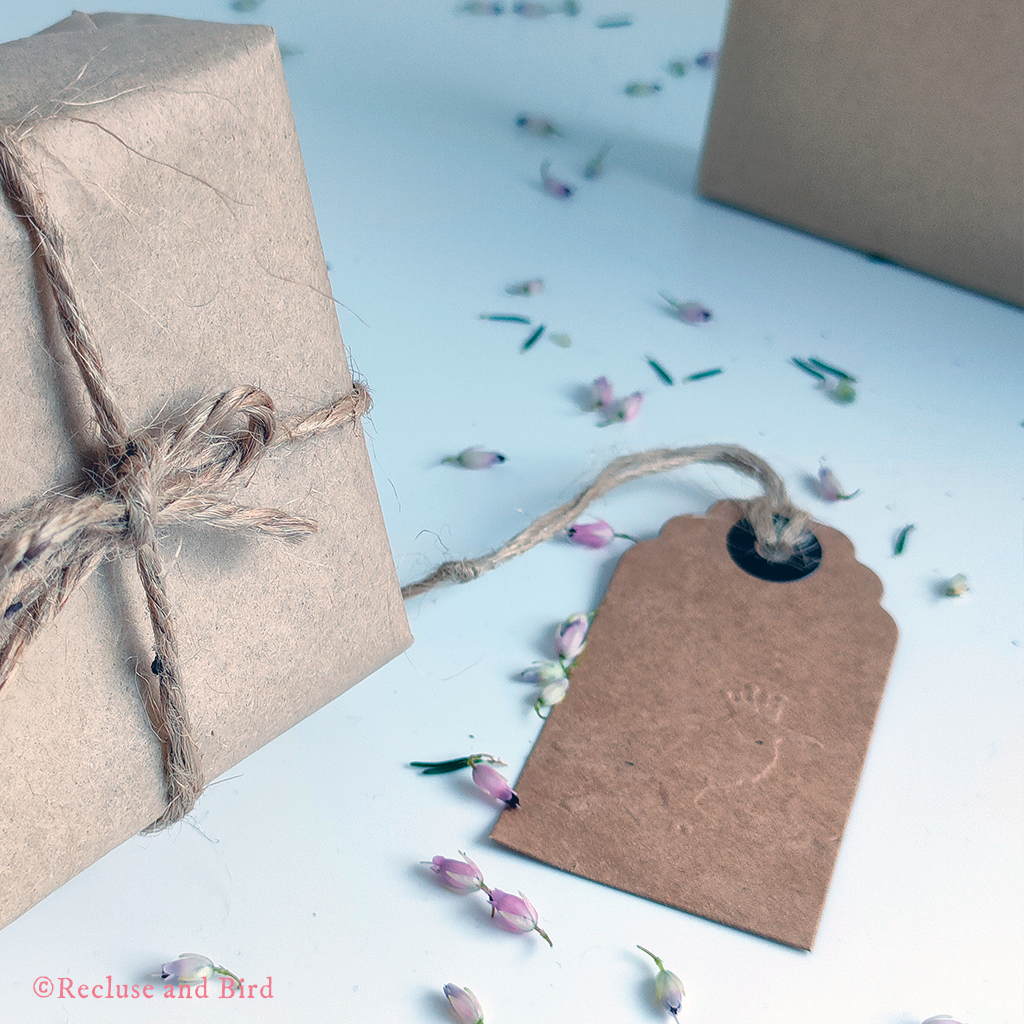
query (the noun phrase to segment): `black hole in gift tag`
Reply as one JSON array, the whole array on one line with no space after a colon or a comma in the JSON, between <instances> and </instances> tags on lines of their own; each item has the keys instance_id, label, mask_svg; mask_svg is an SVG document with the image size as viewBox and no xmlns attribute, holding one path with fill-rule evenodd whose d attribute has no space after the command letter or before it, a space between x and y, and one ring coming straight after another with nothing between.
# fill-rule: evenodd
<instances>
[{"instance_id":1,"label":"black hole in gift tag","mask_svg":"<svg viewBox=\"0 0 1024 1024\"><path fill-rule=\"evenodd\" d=\"M756 536L748 521L744 519L734 524L727 537L727 549L734 562L747 573L757 578L772 582L791 582L804 578L814 572L821 563L822 549L816 537L808 531L798 541L790 558L781 562L768 561L758 552Z\"/></svg>"}]
</instances>

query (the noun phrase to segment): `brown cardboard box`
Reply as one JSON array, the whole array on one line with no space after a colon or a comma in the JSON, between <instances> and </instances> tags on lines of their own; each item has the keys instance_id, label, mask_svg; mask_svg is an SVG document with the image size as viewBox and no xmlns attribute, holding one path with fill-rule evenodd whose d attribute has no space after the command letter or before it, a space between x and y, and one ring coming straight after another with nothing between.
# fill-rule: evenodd
<instances>
[{"instance_id":1,"label":"brown cardboard box","mask_svg":"<svg viewBox=\"0 0 1024 1024\"><path fill-rule=\"evenodd\" d=\"M848 0L842 4L826 0L733 0L698 185L703 195L1017 305L1024 305L1024 6L1017 0Z\"/></svg>"},{"instance_id":2,"label":"brown cardboard box","mask_svg":"<svg viewBox=\"0 0 1024 1024\"><path fill-rule=\"evenodd\" d=\"M68 238L71 272L106 362L109 381L130 422L140 427L239 383L264 387L284 415L311 411L352 387L274 35L267 27L219 25L157 17L77 14L45 33L0 47L0 122L16 128L53 215ZM160 538L183 663L186 698L210 780L399 654L411 641L361 429L357 421L270 456L234 498L241 503L282 508L317 520L320 531L301 544L209 527L169 528ZM153 656L149 623L132 558L108 560L75 592L61 615L43 632L0 695L0 926L161 815L165 798L161 753L138 692ZM87 402L67 351L46 324L33 270L33 240L10 206L0 201L0 477L4 512L81 477L78 449L89 422Z\"/></svg>"}]
</instances>

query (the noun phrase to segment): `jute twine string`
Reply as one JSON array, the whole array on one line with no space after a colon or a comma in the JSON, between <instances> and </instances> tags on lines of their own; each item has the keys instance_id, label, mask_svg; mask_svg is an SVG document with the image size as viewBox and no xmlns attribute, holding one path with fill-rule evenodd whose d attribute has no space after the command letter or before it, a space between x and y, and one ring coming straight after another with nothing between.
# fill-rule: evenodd
<instances>
[{"instance_id":1,"label":"jute twine string","mask_svg":"<svg viewBox=\"0 0 1024 1024\"><path fill-rule=\"evenodd\" d=\"M255 386L240 386L198 404L173 425L132 432L107 380L98 346L84 316L71 279L64 235L51 216L43 193L33 180L20 142L7 127L0 125L0 186L17 216L24 220L38 248L45 277L55 297L60 326L89 396L102 450L84 482L0 517L0 689L6 683L28 645L64 606L77 586L108 556L133 552L150 615L154 644L152 670L157 686L146 695L149 716L163 747L167 808L146 831L156 831L182 819L192 808L204 785L200 751L194 739L185 702L177 643L156 534L161 526L196 522L296 539L317 531L316 522L275 509L240 506L223 496L226 488L254 470L272 449L307 439L360 418L370 410L370 394L360 385L320 410L290 419L278 417L270 396Z\"/></svg>"},{"instance_id":2,"label":"jute twine string","mask_svg":"<svg viewBox=\"0 0 1024 1024\"><path fill-rule=\"evenodd\" d=\"M468 582L557 535L574 523L590 504L622 484L648 476L698 463L719 464L731 467L761 484L765 494L746 502L745 516L756 536L760 552L769 561L785 561L793 555L796 544L806 529L810 516L791 502L783 482L768 463L741 446L713 444L691 447L650 450L623 456L610 462L589 485L568 502L543 515L497 550L477 558L445 561L425 577L402 588L402 596L407 599L420 595L441 584Z\"/></svg>"}]
</instances>

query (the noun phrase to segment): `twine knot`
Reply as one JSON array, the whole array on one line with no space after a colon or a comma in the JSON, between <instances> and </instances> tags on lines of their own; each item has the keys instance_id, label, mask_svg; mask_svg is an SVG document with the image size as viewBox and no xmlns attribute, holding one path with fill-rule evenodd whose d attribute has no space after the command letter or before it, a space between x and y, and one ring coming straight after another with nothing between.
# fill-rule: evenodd
<instances>
[{"instance_id":1,"label":"twine knot","mask_svg":"<svg viewBox=\"0 0 1024 1024\"><path fill-rule=\"evenodd\" d=\"M109 385L100 352L75 294L63 234L51 217L43 193L33 181L21 146L10 130L0 124L0 186L16 214L26 224L40 254L45 277L55 297L60 326L90 400L99 439L98 454L79 484L0 517L0 689L7 682L29 644L64 606L74 591L107 556L132 552L149 610L154 642L151 670L155 685L143 685L149 718L163 747L167 808L146 831L157 831L189 813L204 786L200 751L193 737L183 690L177 640L157 540L158 528L176 523L203 523L231 529L251 529L292 540L316 531L316 522L278 510L236 504L224 494L241 476L254 471L273 446L296 443L358 419L370 410L369 392L360 384L322 408L288 420L279 419L269 394L254 386L238 386L196 405L176 422L133 433Z\"/></svg>"}]
</instances>

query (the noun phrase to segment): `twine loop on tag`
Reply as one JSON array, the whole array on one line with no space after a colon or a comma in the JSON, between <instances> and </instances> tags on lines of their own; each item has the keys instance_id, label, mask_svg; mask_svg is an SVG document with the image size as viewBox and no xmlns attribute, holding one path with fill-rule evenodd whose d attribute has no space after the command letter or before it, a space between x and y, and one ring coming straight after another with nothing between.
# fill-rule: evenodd
<instances>
[{"instance_id":1,"label":"twine loop on tag","mask_svg":"<svg viewBox=\"0 0 1024 1024\"><path fill-rule=\"evenodd\" d=\"M45 277L54 295L61 329L89 396L101 450L82 483L0 516L0 689L5 684L32 640L60 612L74 591L106 557L133 552L149 613L155 645L151 671L157 685L144 687L149 717L163 748L167 804L164 814L146 830L155 831L181 819L190 811L204 786L200 752L193 736L183 687L177 642L156 531L170 524L201 523L232 529L249 529L293 540L317 531L316 522L272 508L257 508L234 503L223 494L241 476L251 474L274 447L296 443L362 418L370 409L370 393L361 385L312 413L288 419L279 418L269 394L254 386L239 386L200 403L175 422L133 433L110 387L99 352L72 285L63 233L51 217L41 190L34 184L19 142L8 128L0 125L0 187L37 244Z\"/></svg>"},{"instance_id":2,"label":"twine loop on tag","mask_svg":"<svg viewBox=\"0 0 1024 1024\"><path fill-rule=\"evenodd\" d=\"M756 536L760 552L766 560L781 562L791 558L806 530L811 517L791 501L783 481L767 462L741 446L712 444L692 447L650 450L620 457L609 463L593 481L570 501L543 515L501 547L490 553L476 558L444 562L425 577L402 588L402 596L407 599L420 595L444 583L469 581L561 533L576 521L589 505L612 490L633 480L698 463L726 465L756 480L763 488L764 494L746 502L746 517Z\"/></svg>"}]
</instances>

